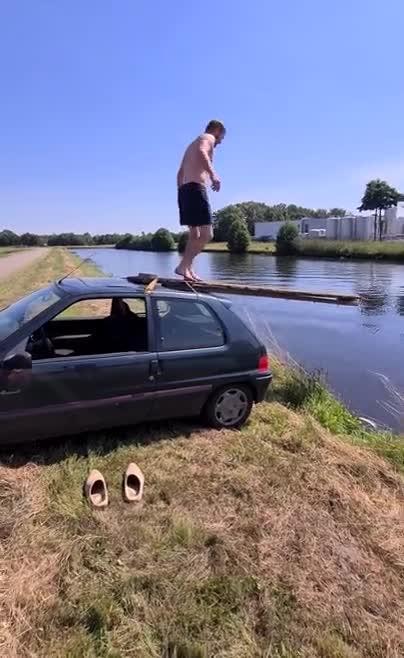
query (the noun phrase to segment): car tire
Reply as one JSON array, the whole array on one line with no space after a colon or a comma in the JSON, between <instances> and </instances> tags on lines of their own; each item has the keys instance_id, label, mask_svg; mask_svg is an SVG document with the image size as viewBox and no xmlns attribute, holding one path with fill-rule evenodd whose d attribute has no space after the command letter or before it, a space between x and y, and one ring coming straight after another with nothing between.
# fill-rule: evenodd
<instances>
[{"instance_id":1,"label":"car tire","mask_svg":"<svg viewBox=\"0 0 404 658\"><path fill-rule=\"evenodd\" d=\"M204 410L204 416L207 423L212 427L219 429L238 429L247 421L251 413L253 402L253 395L251 389L247 386L240 384L230 384L215 391L209 399Z\"/></svg>"}]
</instances>

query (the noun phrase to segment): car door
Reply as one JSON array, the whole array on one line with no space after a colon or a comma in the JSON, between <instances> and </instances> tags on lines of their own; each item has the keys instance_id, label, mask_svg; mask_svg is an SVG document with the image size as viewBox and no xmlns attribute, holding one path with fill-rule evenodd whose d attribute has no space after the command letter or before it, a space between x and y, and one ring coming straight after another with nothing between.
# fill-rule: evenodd
<instances>
[{"instance_id":1,"label":"car door","mask_svg":"<svg viewBox=\"0 0 404 658\"><path fill-rule=\"evenodd\" d=\"M157 296L153 298L154 314L156 325L156 347L158 355L158 389L156 393L156 408L152 414L159 417L192 416L199 414L208 397L223 375L234 367L226 341L225 329L217 316L207 304L195 298L189 298Z\"/></svg>"},{"instance_id":2,"label":"car door","mask_svg":"<svg viewBox=\"0 0 404 658\"><path fill-rule=\"evenodd\" d=\"M32 439L78 432L139 422L148 418L153 400L157 359L156 353L146 351L141 353L131 352L47 358L33 361L29 377L14 391L5 391L0 396L0 428L1 434L11 440Z\"/></svg>"}]
</instances>

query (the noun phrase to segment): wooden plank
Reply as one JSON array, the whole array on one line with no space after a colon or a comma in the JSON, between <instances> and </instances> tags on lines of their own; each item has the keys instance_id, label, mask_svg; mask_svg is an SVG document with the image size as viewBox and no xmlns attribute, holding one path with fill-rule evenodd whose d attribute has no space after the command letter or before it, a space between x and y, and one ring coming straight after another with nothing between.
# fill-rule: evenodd
<instances>
[{"instance_id":1,"label":"wooden plank","mask_svg":"<svg viewBox=\"0 0 404 658\"><path fill-rule=\"evenodd\" d=\"M143 273L139 273L139 275L128 277L129 281L135 284L141 284L148 285L157 278L159 284L165 287L182 291L187 291L194 290L195 292L210 293L243 295L289 299L336 304L354 305L358 303L359 297L355 294L293 290L263 286L257 286L228 283L220 281L186 282L180 279L176 279L161 277L155 274Z\"/></svg>"}]
</instances>

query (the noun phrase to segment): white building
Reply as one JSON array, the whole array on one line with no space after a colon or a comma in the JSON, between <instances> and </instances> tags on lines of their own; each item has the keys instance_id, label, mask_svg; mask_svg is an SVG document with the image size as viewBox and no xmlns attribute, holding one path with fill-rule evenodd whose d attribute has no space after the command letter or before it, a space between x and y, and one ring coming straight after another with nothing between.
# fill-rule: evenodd
<instances>
[{"instance_id":1,"label":"white building","mask_svg":"<svg viewBox=\"0 0 404 658\"><path fill-rule=\"evenodd\" d=\"M344 217L325 217L321 218L305 217L300 220L295 220L291 222L297 227L299 233L303 238L310 239L316 239L323 238L334 240L358 240L365 241L373 239L373 216L359 216L349 215ZM255 240L276 240L277 235L284 221L275 221L273 222L255 222L254 233Z\"/></svg>"},{"instance_id":2,"label":"white building","mask_svg":"<svg viewBox=\"0 0 404 658\"><path fill-rule=\"evenodd\" d=\"M254 225L254 238L258 240L276 240L277 235L282 225L286 223L283 221L273 221L271 222L256 222ZM300 233L301 231L301 220L294 220L290 222L295 225Z\"/></svg>"},{"instance_id":3,"label":"white building","mask_svg":"<svg viewBox=\"0 0 404 658\"><path fill-rule=\"evenodd\" d=\"M369 241L374 239L374 215L349 215L342 217L306 217L290 222L296 226L301 237L307 239L316 239L323 238L332 240L361 241ZM396 207L387 209L384 216L385 226L383 234L384 238L404 237L404 203ZM276 240L277 235L284 221L276 221L272 222L256 222L254 229L254 237L258 240Z\"/></svg>"},{"instance_id":4,"label":"white building","mask_svg":"<svg viewBox=\"0 0 404 658\"><path fill-rule=\"evenodd\" d=\"M404 204L400 203L397 207L387 208L384 215L385 225L385 235L388 237L395 237L404 235Z\"/></svg>"}]
</instances>

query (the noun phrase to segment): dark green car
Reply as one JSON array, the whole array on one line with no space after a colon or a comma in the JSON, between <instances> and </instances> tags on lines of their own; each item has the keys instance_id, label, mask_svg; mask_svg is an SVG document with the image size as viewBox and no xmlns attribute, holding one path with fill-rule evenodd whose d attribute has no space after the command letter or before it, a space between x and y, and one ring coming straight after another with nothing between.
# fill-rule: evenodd
<instances>
[{"instance_id":1,"label":"dark green car","mask_svg":"<svg viewBox=\"0 0 404 658\"><path fill-rule=\"evenodd\" d=\"M239 428L249 417L253 403L262 401L271 379L267 354L263 344L231 309L228 301L213 296L156 288L152 293L126 279L79 279L68 278L31 294L0 312L0 444L27 441L131 424L151 420L202 415L213 427Z\"/></svg>"}]
</instances>

